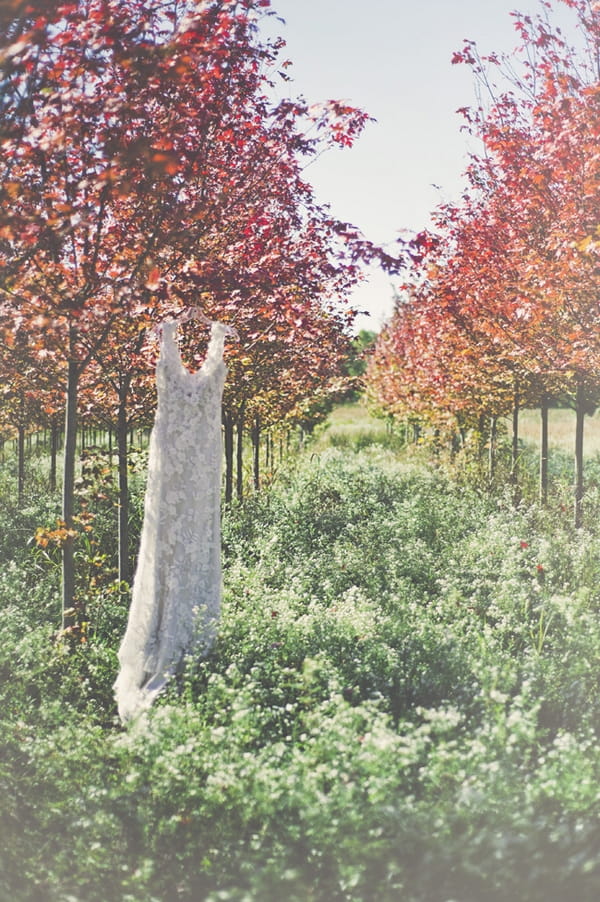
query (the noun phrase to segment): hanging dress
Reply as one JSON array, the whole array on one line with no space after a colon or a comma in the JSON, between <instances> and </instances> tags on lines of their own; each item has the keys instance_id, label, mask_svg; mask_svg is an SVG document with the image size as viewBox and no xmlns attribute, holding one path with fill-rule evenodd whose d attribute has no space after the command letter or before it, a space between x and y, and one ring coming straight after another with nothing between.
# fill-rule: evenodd
<instances>
[{"instance_id":1,"label":"hanging dress","mask_svg":"<svg viewBox=\"0 0 600 902\"><path fill-rule=\"evenodd\" d=\"M206 359L198 372L190 373L182 363L176 338L177 323L167 321L162 327L160 350L156 373L158 404L150 442L148 472L141 540L127 627L119 652L120 669L114 688L120 717L125 722L149 706L181 664L184 655L192 651L202 654L208 650L215 636L220 610L221 583L220 502L222 448L221 425L221 402L226 370L223 360L223 349L227 326L213 322Z\"/></svg>"}]
</instances>

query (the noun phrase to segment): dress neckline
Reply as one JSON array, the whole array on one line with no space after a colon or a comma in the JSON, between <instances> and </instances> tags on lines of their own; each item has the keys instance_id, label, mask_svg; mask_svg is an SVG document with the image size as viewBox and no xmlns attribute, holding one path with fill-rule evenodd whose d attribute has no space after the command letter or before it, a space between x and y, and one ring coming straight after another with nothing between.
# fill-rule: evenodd
<instances>
[{"instance_id":1,"label":"dress neckline","mask_svg":"<svg viewBox=\"0 0 600 902\"><path fill-rule=\"evenodd\" d=\"M211 328L210 337L205 357L198 369L194 371L190 371L183 361L179 345L177 341L176 335L179 323L173 320L169 321L168 320L163 323L163 328L168 327L167 333L163 332L163 346L166 337L168 336L172 351L178 362L180 371L183 377L191 380L195 380L202 376L206 376L206 367L210 360L212 346L218 334L217 326L223 328L221 323L213 322ZM222 351L220 357L216 364L222 364Z\"/></svg>"}]
</instances>

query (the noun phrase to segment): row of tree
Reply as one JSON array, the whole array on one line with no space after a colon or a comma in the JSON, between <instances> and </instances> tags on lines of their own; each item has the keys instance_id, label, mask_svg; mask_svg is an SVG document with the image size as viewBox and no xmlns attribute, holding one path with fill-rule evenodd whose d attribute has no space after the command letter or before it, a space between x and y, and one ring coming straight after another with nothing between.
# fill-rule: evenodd
<instances>
[{"instance_id":1,"label":"row of tree","mask_svg":"<svg viewBox=\"0 0 600 902\"><path fill-rule=\"evenodd\" d=\"M577 46L572 47L555 21L556 6L545 0L537 17L514 14L521 45L512 57L482 56L470 41L455 55L454 62L471 66L479 89L479 106L462 110L468 130L483 149L471 157L461 201L438 208L432 229L416 237L413 248L414 270L379 341L367 374L372 403L387 412L435 424L466 428L488 421L494 430L497 417L513 413L515 458L518 445L518 408L536 404L542 411L541 492L547 492L547 409L550 398L569 398L577 412L575 522L581 523L583 487L583 427L585 414L593 410L600 397L600 154L600 5L586 0L558 0L572 15Z\"/></svg>"},{"instance_id":2,"label":"row of tree","mask_svg":"<svg viewBox=\"0 0 600 902\"><path fill-rule=\"evenodd\" d=\"M3 413L17 430L50 425L66 410L63 479L63 610L74 608L74 487L77 417L82 414L116 426L122 480L126 480L126 437L132 422L147 422L154 404L154 324L190 306L200 307L209 317L234 324L240 341L229 346L224 416L227 449L235 429L250 423L256 431L299 412L304 402L340 371L352 316L338 305L358 277L361 263L377 258L390 267L396 264L317 202L303 172L306 162L331 145L351 145L367 120L365 113L333 101L311 106L303 100L276 99L275 81L289 79L280 41L261 38L261 19L272 14L269 0L77 0L59 3L14 1L4 16L0 68L0 376L3 387ZM191 325L184 341L191 367L203 357L206 335ZM128 515L122 500L122 531Z\"/></svg>"}]
</instances>

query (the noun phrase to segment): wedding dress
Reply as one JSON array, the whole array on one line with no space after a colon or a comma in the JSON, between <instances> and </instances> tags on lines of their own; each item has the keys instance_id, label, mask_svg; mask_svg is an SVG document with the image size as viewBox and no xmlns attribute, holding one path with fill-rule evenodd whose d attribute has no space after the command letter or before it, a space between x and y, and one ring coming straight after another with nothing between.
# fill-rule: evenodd
<instances>
[{"instance_id":1,"label":"wedding dress","mask_svg":"<svg viewBox=\"0 0 600 902\"><path fill-rule=\"evenodd\" d=\"M220 546L220 502L222 446L221 429L221 401L226 372L223 356L224 339L229 327L213 322L206 360L196 373L188 372L181 359L176 338L177 323L167 321L162 327L160 350L156 372L158 405L150 442L148 472L141 540L127 627L119 652L120 671L114 687L120 717L124 722L149 707L189 652L206 653L214 639L220 611L221 579Z\"/></svg>"}]
</instances>

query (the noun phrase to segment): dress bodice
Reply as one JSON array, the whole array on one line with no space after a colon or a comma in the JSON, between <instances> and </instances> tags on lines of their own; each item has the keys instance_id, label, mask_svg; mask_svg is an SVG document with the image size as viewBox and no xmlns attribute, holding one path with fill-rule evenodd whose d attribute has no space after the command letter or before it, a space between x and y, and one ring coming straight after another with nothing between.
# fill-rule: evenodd
<instances>
[{"instance_id":1,"label":"dress bodice","mask_svg":"<svg viewBox=\"0 0 600 902\"><path fill-rule=\"evenodd\" d=\"M161 344L159 358L157 365L157 382L159 401L165 392L181 393L188 396L194 389L198 390L203 383L210 379L220 375L225 376L226 369L223 359L224 343L227 327L220 323L216 322L212 324L210 338L205 359L200 369L194 372L189 371L182 361L177 340L177 321L166 321L162 326Z\"/></svg>"}]
</instances>

